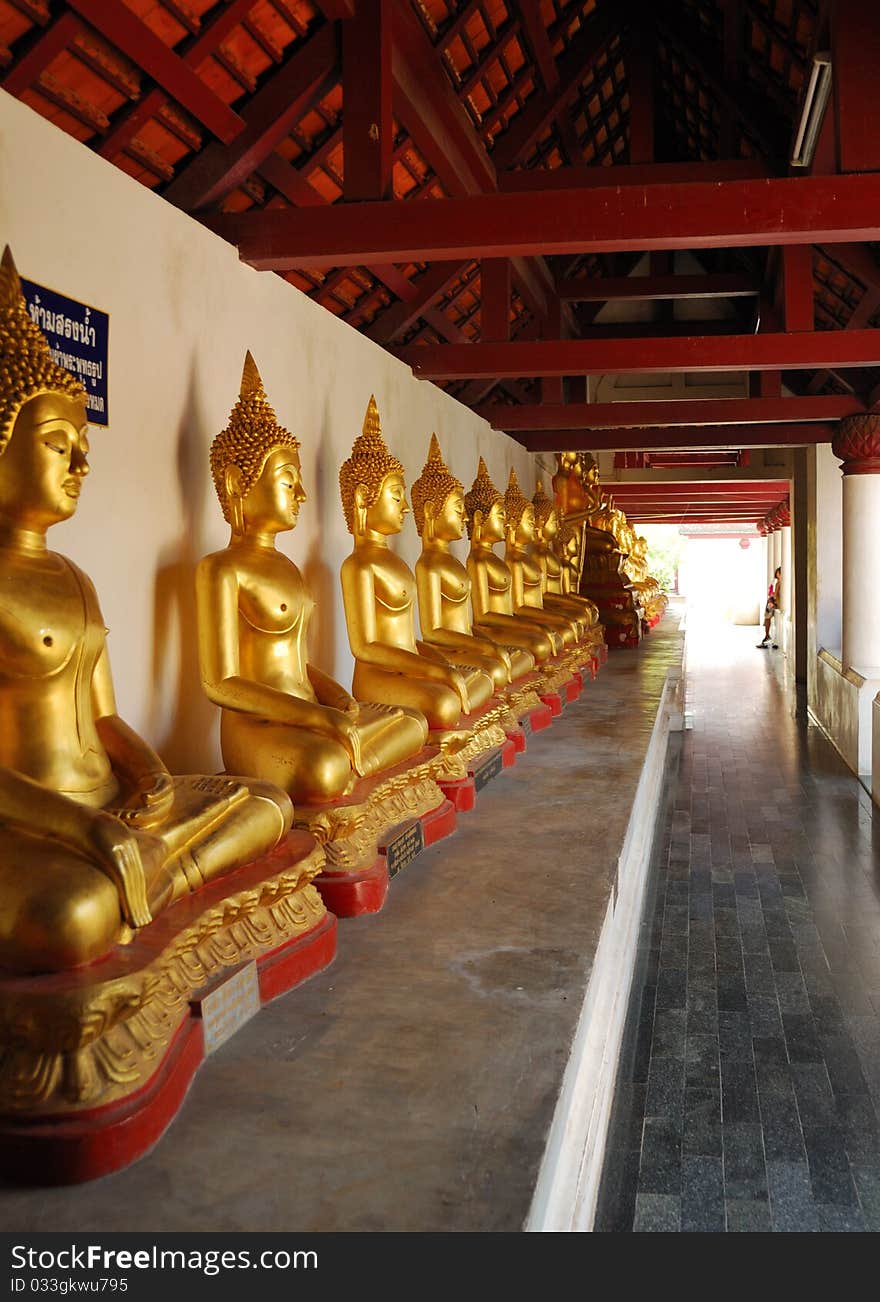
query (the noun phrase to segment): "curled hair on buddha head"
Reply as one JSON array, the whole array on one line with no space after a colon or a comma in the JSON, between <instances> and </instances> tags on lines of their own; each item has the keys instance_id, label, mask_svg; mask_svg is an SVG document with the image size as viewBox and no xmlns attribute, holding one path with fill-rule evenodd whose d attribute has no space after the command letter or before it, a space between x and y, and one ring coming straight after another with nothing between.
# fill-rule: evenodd
<instances>
[{"instance_id":1,"label":"curled hair on buddha head","mask_svg":"<svg viewBox=\"0 0 880 1302\"><path fill-rule=\"evenodd\" d=\"M478 510L484 519L495 505L504 503L504 497L491 480L484 458L479 458L477 475L469 491L464 497L469 537L473 537L475 525L475 515Z\"/></svg>"},{"instance_id":2,"label":"curled hair on buddha head","mask_svg":"<svg viewBox=\"0 0 880 1302\"><path fill-rule=\"evenodd\" d=\"M504 495L505 506L510 527L518 526L526 509L532 505L522 492L514 468L511 468L507 490Z\"/></svg>"},{"instance_id":3,"label":"curled hair on buddha head","mask_svg":"<svg viewBox=\"0 0 880 1302\"><path fill-rule=\"evenodd\" d=\"M269 454L277 448L287 447L296 450L301 444L294 435L278 424L275 413L266 396L260 374L249 350L244 361L239 398L232 410L226 427L215 437L210 450L210 462L213 481L225 520L231 524L233 513L227 488L226 471L231 465L237 468L241 478L241 497L245 497L258 479Z\"/></svg>"},{"instance_id":4,"label":"curled hair on buddha head","mask_svg":"<svg viewBox=\"0 0 880 1302\"><path fill-rule=\"evenodd\" d=\"M366 496L365 506L369 507L377 500L384 480L392 473L405 477L404 465L389 451L382 435L378 410L375 398L372 394L368 404L361 434L355 440L350 457L340 466L339 479L341 500L348 530L353 534L355 521L355 496L358 488L363 488Z\"/></svg>"},{"instance_id":5,"label":"curled hair on buddha head","mask_svg":"<svg viewBox=\"0 0 880 1302\"><path fill-rule=\"evenodd\" d=\"M535 512L536 527L542 528L556 509L556 504L546 493L542 481L538 478L535 492L532 502Z\"/></svg>"},{"instance_id":6,"label":"curled hair on buddha head","mask_svg":"<svg viewBox=\"0 0 880 1302\"><path fill-rule=\"evenodd\" d=\"M0 454L5 451L19 413L30 399L49 393L61 394L73 400L85 403L87 394L81 383L70 373L54 361L47 340L29 313L11 251L7 244L0 262Z\"/></svg>"},{"instance_id":7,"label":"curled hair on buddha head","mask_svg":"<svg viewBox=\"0 0 880 1302\"><path fill-rule=\"evenodd\" d=\"M455 492L464 492L463 484L450 472L443 458L436 434L432 434L428 456L420 475L411 486L411 498L413 514L418 534L422 537L425 520L425 507L429 502L434 506L435 514L439 514L450 495Z\"/></svg>"}]
</instances>

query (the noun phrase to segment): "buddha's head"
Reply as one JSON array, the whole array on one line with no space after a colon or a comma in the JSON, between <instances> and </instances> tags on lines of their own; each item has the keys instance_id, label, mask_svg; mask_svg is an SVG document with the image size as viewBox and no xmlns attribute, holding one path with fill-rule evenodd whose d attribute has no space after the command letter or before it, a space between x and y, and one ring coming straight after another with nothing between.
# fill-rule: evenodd
<instances>
[{"instance_id":1,"label":"buddha's head","mask_svg":"<svg viewBox=\"0 0 880 1302\"><path fill-rule=\"evenodd\" d=\"M491 545L503 539L505 535L506 523L506 514L504 497L491 480L485 461L480 456L477 475L464 500L469 535L473 540L485 542Z\"/></svg>"},{"instance_id":2,"label":"buddha's head","mask_svg":"<svg viewBox=\"0 0 880 1302\"><path fill-rule=\"evenodd\" d=\"M354 442L351 455L340 467L339 478L341 499L347 526L356 539L368 534L389 536L400 532L409 509L405 493L404 466L389 450L383 438L375 398L371 394L361 434Z\"/></svg>"},{"instance_id":3,"label":"buddha's head","mask_svg":"<svg viewBox=\"0 0 880 1302\"><path fill-rule=\"evenodd\" d=\"M275 413L266 396L260 375L251 353L247 351L242 376L239 399L232 410L226 427L214 440L210 452L212 477L224 516L236 537L255 532L277 533L295 527L301 504L307 499L302 483L298 439L278 424Z\"/></svg>"},{"instance_id":4,"label":"buddha's head","mask_svg":"<svg viewBox=\"0 0 880 1302\"><path fill-rule=\"evenodd\" d=\"M539 537L548 543L552 543L559 531L559 521L556 506L552 499L546 494L542 481L538 479L536 485L536 491L532 500L534 511L536 532Z\"/></svg>"},{"instance_id":5,"label":"buddha's head","mask_svg":"<svg viewBox=\"0 0 880 1302\"><path fill-rule=\"evenodd\" d=\"M0 517L18 527L41 531L75 514L83 478L88 473L86 396L82 385L68 372L55 363L44 335L29 315L12 255L7 245L0 263Z\"/></svg>"},{"instance_id":6,"label":"buddha's head","mask_svg":"<svg viewBox=\"0 0 880 1302\"><path fill-rule=\"evenodd\" d=\"M523 495L517 479L515 469L511 468L508 485L504 498L507 521L507 533L510 540L520 545L533 541L535 537L535 510L531 502Z\"/></svg>"},{"instance_id":7,"label":"buddha's head","mask_svg":"<svg viewBox=\"0 0 880 1302\"><path fill-rule=\"evenodd\" d=\"M425 541L447 542L461 539L465 526L465 504L463 484L449 470L443 458L436 435L432 434L428 457L418 479L413 483L411 491L413 515L418 533Z\"/></svg>"}]
</instances>

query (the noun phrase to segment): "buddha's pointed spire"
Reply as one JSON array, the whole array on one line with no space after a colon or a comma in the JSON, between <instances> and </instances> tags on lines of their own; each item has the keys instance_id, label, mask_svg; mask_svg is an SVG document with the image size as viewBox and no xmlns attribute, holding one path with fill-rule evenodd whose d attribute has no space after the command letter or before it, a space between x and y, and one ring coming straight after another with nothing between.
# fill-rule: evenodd
<instances>
[{"instance_id":1,"label":"buddha's pointed spire","mask_svg":"<svg viewBox=\"0 0 880 1302\"><path fill-rule=\"evenodd\" d=\"M226 470L231 465L237 466L240 476L242 497L246 495L257 480L270 453L277 448L299 449L300 444L296 436L279 424L274 410L267 397L260 374L252 354L248 349L244 360L239 396L230 413L226 426L213 441L210 452L210 464L215 487L225 518L232 523L232 510L227 491Z\"/></svg>"},{"instance_id":2,"label":"buddha's pointed spire","mask_svg":"<svg viewBox=\"0 0 880 1302\"><path fill-rule=\"evenodd\" d=\"M368 403L362 428L362 436L381 440L384 446L382 435L380 418L375 396L371 394Z\"/></svg>"},{"instance_id":3,"label":"buddha's pointed spire","mask_svg":"<svg viewBox=\"0 0 880 1302\"><path fill-rule=\"evenodd\" d=\"M422 536L424 524L426 504L431 503L437 515L441 511L450 495L454 492L463 493L463 484L450 471L444 460L437 436L434 432L431 437L427 458L421 473L412 486L411 495L414 518L418 534Z\"/></svg>"},{"instance_id":4,"label":"buddha's pointed spire","mask_svg":"<svg viewBox=\"0 0 880 1302\"><path fill-rule=\"evenodd\" d=\"M24 298L20 280L11 251L7 244L0 262L0 453L5 448L20 410L31 398L48 393L59 393L79 402L85 403L85 391L79 381L70 373L55 362L47 340L37 323L37 306L32 315Z\"/></svg>"},{"instance_id":5,"label":"buddha's pointed spire","mask_svg":"<svg viewBox=\"0 0 880 1302\"><path fill-rule=\"evenodd\" d=\"M10 247L6 244L0 264L0 312L4 313L17 305L22 296L20 280Z\"/></svg>"},{"instance_id":6,"label":"buddha's pointed spire","mask_svg":"<svg viewBox=\"0 0 880 1302\"><path fill-rule=\"evenodd\" d=\"M505 506L509 521L518 523L527 507L531 505L522 492L517 477L515 468L511 467L508 486L504 496Z\"/></svg>"},{"instance_id":7,"label":"buddha's pointed spire","mask_svg":"<svg viewBox=\"0 0 880 1302\"><path fill-rule=\"evenodd\" d=\"M536 489L532 502L535 509L536 521L539 525L543 525L555 509L555 503L546 493L542 480L538 476Z\"/></svg>"},{"instance_id":8,"label":"buddha's pointed spire","mask_svg":"<svg viewBox=\"0 0 880 1302\"><path fill-rule=\"evenodd\" d=\"M371 394L367 407L361 434L354 441L350 457L340 467L340 491L346 522L350 532L354 532L354 495L359 486L365 489L374 502L384 480L389 474L396 473L403 478L405 474L403 464L389 450L382 434L380 418L375 396Z\"/></svg>"},{"instance_id":9,"label":"buddha's pointed spire","mask_svg":"<svg viewBox=\"0 0 880 1302\"><path fill-rule=\"evenodd\" d=\"M469 491L465 497L465 505L468 518L469 529L473 534L473 524L475 512L480 511L483 516L487 515L493 506L504 502L504 497L492 481L484 458L480 456L479 460L477 474Z\"/></svg>"},{"instance_id":10,"label":"buddha's pointed spire","mask_svg":"<svg viewBox=\"0 0 880 1302\"><path fill-rule=\"evenodd\" d=\"M240 398L244 399L257 395L265 396L265 391L258 367L251 352L247 350L243 368L240 389Z\"/></svg>"}]
</instances>

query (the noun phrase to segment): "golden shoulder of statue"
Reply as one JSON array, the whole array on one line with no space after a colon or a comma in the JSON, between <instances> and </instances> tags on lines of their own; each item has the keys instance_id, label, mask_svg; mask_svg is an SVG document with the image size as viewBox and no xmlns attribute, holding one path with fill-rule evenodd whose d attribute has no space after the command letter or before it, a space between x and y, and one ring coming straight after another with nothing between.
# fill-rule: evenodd
<instances>
[{"instance_id":1,"label":"golden shoulder of statue","mask_svg":"<svg viewBox=\"0 0 880 1302\"><path fill-rule=\"evenodd\" d=\"M92 583L72 562L46 548L47 531L74 514L89 467L85 395L77 380L54 363L45 340L28 315L11 255L7 248L0 271L0 569L4 598L0 611L0 695L4 724L0 737L0 968L26 972L63 970L100 957L184 893L273 849L291 826L292 809L286 794L267 784L222 778L171 776L158 754L117 715L102 615Z\"/></svg>"},{"instance_id":2,"label":"golden shoulder of statue","mask_svg":"<svg viewBox=\"0 0 880 1302\"><path fill-rule=\"evenodd\" d=\"M298 440L278 423L250 352L245 361L240 394L227 425L211 446L211 469L220 504L232 532L227 548L202 559L197 570L197 597L202 684L209 698L221 707L221 742L226 768L255 774L283 786L296 802L327 802L349 792L360 777L379 773L413 756L423 748L428 730L423 716L414 711L359 703L350 693L308 661L307 634L313 603L300 571L276 546L277 535L294 528L305 499Z\"/></svg>"}]
</instances>

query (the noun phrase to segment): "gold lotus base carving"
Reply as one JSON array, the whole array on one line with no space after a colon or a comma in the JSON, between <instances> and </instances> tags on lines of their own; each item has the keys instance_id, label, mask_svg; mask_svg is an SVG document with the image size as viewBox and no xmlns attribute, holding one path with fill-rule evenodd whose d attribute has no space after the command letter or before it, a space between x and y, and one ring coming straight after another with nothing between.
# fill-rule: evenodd
<instances>
[{"instance_id":1,"label":"gold lotus base carving","mask_svg":"<svg viewBox=\"0 0 880 1302\"><path fill-rule=\"evenodd\" d=\"M440 746L425 749L414 763L402 765L386 774L359 783L350 795L332 804L317 806L300 805L295 808L294 825L307 831L317 839L325 854L324 875L347 874L370 868L377 858L379 843L384 833L406 820L419 817L438 806L444 798L438 782L450 778L451 758Z\"/></svg>"},{"instance_id":2,"label":"gold lotus base carving","mask_svg":"<svg viewBox=\"0 0 880 1302\"><path fill-rule=\"evenodd\" d=\"M492 702L475 716L464 716L464 720L470 725L445 732L440 732L431 735L440 745L446 765L441 781L453 781L467 777L468 764L487 751L504 745L507 739L504 723L510 711L505 699L493 698Z\"/></svg>"},{"instance_id":3,"label":"gold lotus base carving","mask_svg":"<svg viewBox=\"0 0 880 1302\"><path fill-rule=\"evenodd\" d=\"M225 969L264 956L312 931L326 918L326 909L312 881L324 867L324 853L313 837L296 830L274 852L182 900L101 961L58 975L0 978L0 1115L37 1118L80 1112L123 1100L143 1088L160 1066L178 1029L190 1014L190 1000Z\"/></svg>"}]
</instances>

